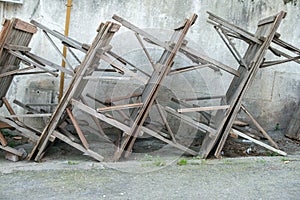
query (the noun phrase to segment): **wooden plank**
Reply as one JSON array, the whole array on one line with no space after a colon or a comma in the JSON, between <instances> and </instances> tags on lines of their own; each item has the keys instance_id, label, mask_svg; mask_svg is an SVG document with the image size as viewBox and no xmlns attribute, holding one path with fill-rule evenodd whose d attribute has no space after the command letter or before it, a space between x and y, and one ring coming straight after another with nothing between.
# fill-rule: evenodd
<instances>
[{"instance_id":1,"label":"wooden plank","mask_svg":"<svg viewBox=\"0 0 300 200\"><path fill-rule=\"evenodd\" d=\"M58 54L66 64L69 68L69 70L70 68L73 72L74 70L72 66L68 60L59 49L55 43L51 38L48 33L44 30L43 31L46 37L50 42Z\"/></svg>"},{"instance_id":2,"label":"wooden plank","mask_svg":"<svg viewBox=\"0 0 300 200\"><path fill-rule=\"evenodd\" d=\"M121 80L125 81L132 80L132 77L128 77L114 76L96 76L98 77L92 76L87 76L83 77L83 79L91 81L107 80Z\"/></svg>"},{"instance_id":3,"label":"wooden plank","mask_svg":"<svg viewBox=\"0 0 300 200\"><path fill-rule=\"evenodd\" d=\"M201 59L201 61L204 61L213 65L234 75L239 76L239 73L235 70L226 65L206 56L201 54L197 51L195 49L189 48L185 46L181 46L180 50L179 51L185 54ZM124 26L133 31L146 38L155 44L160 46L164 48L169 51L172 51L172 47L171 47L166 43L161 41L155 37L145 31L140 29L134 25L122 18L116 15L114 15L113 18Z\"/></svg>"},{"instance_id":4,"label":"wooden plank","mask_svg":"<svg viewBox=\"0 0 300 200\"><path fill-rule=\"evenodd\" d=\"M104 157L93 151L89 149L86 149L81 145L71 141L70 139L59 132L55 130L53 132L53 136L54 136L68 144L73 147L86 154L87 155L88 155L98 161L102 162L104 159Z\"/></svg>"},{"instance_id":5,"label":"wooden plank","mask_svg":"<svg viewBox=\"0 0 300 200\"><path fill-rule=\"evenodd\" d=\"M99 121L96 117L92 116L91 116L98 129L98 132L99 130L101 136L108 141L112 141L111 140L105 133L100 123L99 122ZM80 97L80 101L81 100L83 104L88 105L88 104L84 97L81 95Z\"/></svg>"},{"instance_id":6,"label":"wooden plank","mask_svg":"<svg viewBox=\"0 0 300 200\"><path fill-rule=\"evenodd\" d=\"M222 149L224 145L229 132L236 117L240 109L243 97L245 96L247 90L250 86L259 68L264 61L264 57L271 43L282 20L286 14L284 11L278 13L275 21L271 24L267 24L263 26L258 26L256 33L256 35L259 39L261 35L266 37L262 45L254 45L249 47L251 48L246 51L253 54L247 56L248 62L250 62L251 70L249 70L247 74L241 83L241 89L236 90L236 96L233 96L233 101L235 104L231 112L231 116L226 119L226 125L223 130L224 131L214 156L219 157ZM232 84L236 84L235 80ZM254 55L253 53L254 50Z\"/></svg>"},{"instance_id":7,"label":"wooden plank","mask_svg":"<svg viewBox=\"0 0 300 200\"><path fill-rule=\"evenodd\" d=\"M7 146L7 142L5 138L1 132L0 130L0 142L3 147L6 147Z\"/></svg>"},{"instance_id":8,"label":"wooden plank","mask_svg":"<svg viewBox=\"0 0 300 200\"><path fill-rule=\"evenodd\" d=\"M200 129L205 132L207 131L208 132L212 134L216 134L216 130L212 128L205 124L197 122L188 116L181 114L177 112L173 109L169 107L165 107L165 110L169 113L180 119L187 124L189 124L191 126L196 127L194 128Z\"/></svg>"},{"instance_id":9,"label":"wooden plank","mask_svg":"<svg viewBox=\"0 0 300 200\"><path fill-rule=\"evenodd\" d=\"M167 117L166 117L164 112L162 108L161 109L161 105L157 102L157 100L155 101L157 109L164 123L164 124L166 127L172 139L172 141L176 143L175 135L174 134L167 120Z\"/></svg>"},{"instance_id":10,"label":"wooden plank","mask_svg":"<svg viewBox=\"0 0 300 200\"><path fill-rule=\"evenodd\" d=\"M204 96L192 98L187 98L178 100L181 101L177 103L180 103L182 101L186 102L188 101L192 101L205 100L216 99L220 99L225 97L225 95L219 95L215 96Z\"/></svg>"},{"instance_id":11,"label":"wooden plank","mask_svg":"<svg viewBox=\"0 0 300 200\"><path fill-rule=\"evenodd\" d=\"M238 120L235 120L233 124L233 125L240 126L247 126L250 125L246 122Z\"/></svg>"},{"instance_id":12,"label":"wooden plank","mask_svg":"<svg viewBox=\"0 0 300 200\"><path fill-rule=\"evenodd\" d=\"M74 72L54 63L46 59L32 53L28 52L24 54L26 55L26 56L31 59L38 63L42 64L43 65L47 66L65 73L71 76L74 76Z\"/></svg>"},{"instance_id":13,"label":"wooden plank","mask_svg":"<svg viewBox=\"0 0 300 200\"><path fill-rule=\"evenodd\" d=\"M42 113L39 111L34 109L27 105L26 105L19 101L15 99L13 102L15 104L19 106L32 113L36 113L34 114L38 113Z\"/></svg>"},{"instance_id":14,"label":"wooden plank","mask_svg":"<svg viewBox=\"0 0 300 200\"><path fill-rule=\"evenodd\" d=\"M20 30L30 33L34 34L35 32L36 34L37 30L36 26L33 25L23 21L19 19L15 18L14 21L14 28Z\"/></svg>"},{"instance_id":15,"label":"wooden plank","mask_svg":"<svg viewBox=\"0 0 300 200\"><path fill-rule=\"evenodd\" d=\"M234 43L232 42L232 38L229 37L228 32L225 30L220 26L214 26L214 27L221 38L233 56L239 64L247 68L247 69L249 68L246 64L244 60L236 48Z\"/></svg>"},{"instance_id":16,"label":"wooden plank","mask_svg":"<svg viewBox=\"0 0 300 200\"><path fill-rule=\"evenodd\" d=\"M89 145L83 133L80 128L78 123L77 122L70 109L68 108L66 108L67 113L73 124L80 139L83 145L86 149L89 149Z\"/></svg>"},{"instance_id":17,"label":"wooden plank","mask_svg":"<svg viewBox=\"0 0 300 200\"><path fill-rule=\"evenodd\" d=\"M17 22L17 19L14 19L10 20L5 20L5 21L4 25L1 31L0 42L0 66L7 66L4 68L0 67L0 74L18 69L20 67L19 65L21 61L15 57L8 54L7 49L4 48L5 44L10 44L22 46L28 46L30 42L33 35L33 33L22 31L18 29L15 29L14 26ZM1 107L3 103L2 101L2 97L5 97L8 90L13 79L13 76L6 76L1 78L0 79L0 107Z\"/></svg>"},{"instance_id":18,"label":"wooden plank","mask_svg":"<svg viewBox=\"0 0 300 200\"><path fill-rule=\"evenodd\" d=\"M94 68L94 66L98 64L100 60L98 49L107 46L112 38L115 32L120 26L111 22L107 22L103 27L94 40L79 68L72 80L65 94L58 105L49 122L45 128L38 142L37 142L28 158L33 160L33 158L37 161L41 159L43 153L48 143L49 138L58 125L59 121L68 105L69 105L72 98L78 99L79 98L87 83L87 81L82 79L82 78L90 73L89 69Z\"/></svg>"},{"instance_id":19,"label":"wooden plank","mask_svg":"<svg viewBox=\"0 0 300 200\"><path fill-rule=\"evenodd\" d=\"M3 97L2 100L6 107L8 111L11 115L16 115L16 114L10 104L6 98L7 97ZM18 121L20 120L16 117L12 118L17 121Z\"/></svg>"},{"instance_id":20,"label":"wooden plank","mask_svg":"<svg viewBox=\"0 0 300 200\"><path fill-rule=\"evenodd\" d=\"M65 44L81 51L84 53L87 53L87 51L84 47L83 49L83 44L75 40L65 36L62 34L56 31L50 29L34 20L31 20L30 23L43 30L52 35L63 42Z\"/></svg>"},{"instance_id":21,"label":"wooden plank","mask_svg":"<svg viewBox=\"0 0 300 200\"><path fill-rule=\"evenodd\" d=\"M147 80L143 77L139 76L135 73L121 65L117 63L117 62L106 55L103 54L99 57L101 57L101 59L108 63L117 70L120 71L125 74L145 84L147 83Z\"/></svg>"},{"instance_id":22,"label":"wooden plank","mask_svg":"<svg viewBox=\"0 0 300 200\"><path fill-rule=\"evenodd\" d=\"M182 113L191 112L206 111L210 111L223 109L227 109L231 106L229 105L222 105L220 106L210 106L202 107L190 108L186 108L178 109L177 112Z\"/></svg>"},{"instance_id":23,"label":"wooden plank","mask_svg":"<svg viewBox=\"0 0 300 200\"><path fill-rule=\"evenodd\" d=\"M56 77L59 75L54 72L46 68L42 65L40 65L40 64L29 59L25 57L21 54L18 52L10 50L8 50L9 53L14 56L22 60L23 60L28 63L32 64L32 65L44 70L45 71L46 71L52 75Z\"/></svg>"},{"instance_id":24,"label":"wooden plank","mask_svg":"<svg viewBox=\"0 0 300 200\"><path fill-rule=\"evenodd\" d=\"M284 48L290 51L294 52L298 54L300 54L300 49L280 39L276 37L273 39L273 41L274 43L282 47L283 48Z\"/></svg>"},{"instance_id":25,"label":"wooden plank","mask_svg":"<svg viewBox=\"0 0 300 200\"><path fill-rule=\"evenodd\" d=\"M72 102L72 105L89 114L96 117L105 122L118 128L123 131L127 136L130 131L131 128L128 126L114 119L107 117L104 115L100 113L98 113L95 109L88 107L90 106L85 105L82 103L73 99L72 98L71 104ZM184 151L192 155L197 155L197 153L184 146L177 143L175 143L170 140L168 140L164 138L155 132L145 127L142 127L142 131L146 132L146 133L163 141L169 144L174 147Z\"/></svg>"},{"instance_id":26,"label":"wooden plank","mask_svg":"<svg viewBox=\"0 0 300 200\"><path fill-rule=\"evenodd\" d=\"M233 31L254 42L258 44L261 44L261 41L255 37L252 33L248 32L241 28L234 25L235 24L230 23L218 16L210 12L206 12L209 14L208 19L212 20L214 22L219 24L223 27L229 28L228 29Z\"/></svg>"},{"instance_id":27,"label":"wooden plank","mask_svg":"<svg viewBox=\"0 0 300 200\"><path fill-rule=\"evenodd\" d=\"M255 143L261 146L274 152L280 154L278 155L287 156L287 153L278 149L276 149L273 147L266 144L262 142L252 138L241 132L237 130L233 129L233 132L241 137L242 137Z\"/></svg>"},{"instance_id":28,"label":"wooden plank","mask_svg":"<svg viewBox=\"0 0 300 200\"><path fill-rule=\"evenodd\" d=\"M250 43L248 48L244 56L244 59L250 70L246 70L241 64L238 69L241 75L240 77L235 77L231 83L227 92L225 101L231 106L225 113L224 110L219 110L215 116L211 120L216 124L217 130L216 135L206 136L203 141L203 145L201 146L200 153L203 158L206 158L220 137L221 138L214 156L219 157L221 150L224 145L229 132L240 108L241 102L254 77L262 63L267 50L269 48L273 38L284 14L284 12L280 12L277 16L276 21L272 24L264 25L268 27L260 26L258 27L255 35L259 39L262 35L266 38L263 43ZM246 31L243 32L241 28L237 28L228 23L224 20L214 16L211 17L216 22L228 27L232 30L236 32L241 32L248 34ZM245 36L248 40L250 38Z\"/></svg>"},{"instance_id":29,"label":"wooden plank","mask_svg":"<svg viewBox=\"0 0 300 200\"><path fill-rule=\"evenodd\" d=\"M96 109L98 113L99 112L104 112L123 109L128 109L133 108L140 107L144 104L142 103L133 103L135 104L131 104L119 105L107 107L99 108Z\"/></svg>"},{"instance_id":30,"label":"wooden plank","mask_svg":"<svg viewBox=\"0 0 300 200\"><path fill-rule=\"evenodd\" d=\"M1 117L0 116L0 121L5 123L12 127L13 127L20 132L21 135L29 139L34 142L38 141L39 137L35 134L37 133L29 129L25 128L21 126L15 122L5 118Z\"/></svg>"},{"instance_id":31,"label":"wooden plank","mask_svg":"<svg viewBox=\"0 0 300 200\"><path fill-rule=\"evenodd\" d=\"M138 33L135 33L136 38L137 38L139 43L142 47L143 50L145 54L153 69L153 70L157 70L155 67L155 65L148 51L147 50L147 49L144 44L141 37L140 37Z\"/></svg>"},{"instance_id":32,"label":"wooden plank","mask_svg":"<svg viewBox=\"0 0 300 200\"><path fill-rule=\"evenodd\" d=\"M191 55L198 58L200 63L203 62L203 61L212 65L229 73L235 76L239 77L240 75L240 73L236 70L214 59L200 53L194 49L193 49L189 47L182 47L180 50L180 52Z\"/></svg>"},{"instance_id":33,"label":"wooden plank","mask_svg":"<svg viewBox=\"0 0 300 200\"><path fill-rule=\"evenodd\" d=\"M131 130L129 134L133 137L127 137L123 139L121 146L120 151L114 154L113 159L115 161L119 160L126 147L127 149L127 156L131 151L138 134L141 130L143 124L157 95L162 81L167 75L173 63L173 60L176 54L179 50L183 42L185 36L191 25L193 24L197 17L198 16L194 14L190 20L187 20L183 29L177 29L172 36L170 41L171 43L175 42L174 48L170 51L165 50L155 68L158 69L154 71L147 84L142 95L143 106L139 109L137 109L133 115L134 120L131 126Z\"/></svg>"},{"instance_id":34,"label":"wooden plank","mask_svg":"<svg viewBox=\"0 0 300 200\"><path fill-rule=\"evenodd\" d=\"M211 66L211 64L201 64L199 65L189 66L176 69L171 70L168 75L172 75L185 72L191 71L193 70L205 68Z\"/></svg>"},{"instance_id":35,"label":"wooden plank","mask_svg":"<svg viewBox=\"0 0 300 200\"><path fill-rule=\"evenodd\" d=\"M198 155L198 153L178 143L174 143L174 142L163 137L154 131L143 126L142 128L142 132L143 131L152 136L170 145L191 155L196 156Z\"/></svg>"},{"instance_id":36,"label":"wooden plank","mask_svg":"<svg viewBox=\"0 0 300 200\"><path fill-rule=\"evenodd\" d=\"M34 66L29 66L31 67L21 68L23 69L18 69L11 71L0 74L0 78L2 78L8 76L15 75L21 72L27 71L33 69L37 68ZM5 66L4 67L5 69Z\"/></svg>"},{"instance_id":37,"label":"wooden plank","mask_svg":"<svg viewBox=\"0 0 300 200\"><path fill-rule=\"evenodd\" d=\"M53 114L51 113L36 113L34 114L17 114L2 116L0 117L10 118L14 118L12 119L17 118L28 118L43 117L49 117Z\"/></svg>"},{"instance_id":38,"label":"wooden plank","mask_svg":"<svg viewBox=\"0 0 300 200\"><path fill-rule=\"evenodd\" d=\"M142 70L138 67L127 60L121 57L114 52L110 51L107 52L107 53L116 59L120 62L125 65L128 65L134 68L134 70L130 70L130 71L134 71L135 70L140 72L146 76L149 77L151 76L146 72L143 70Z\"/></svg>"},{"instance_id":39,"label":"wooden plank","mask_svg":"<svg viewBox=\"0 0 300 200\"><path fill-rule=\"evenodd\" d=\"M132 93L134 94L124 95L126 96L115 97L108 99L105 100L104 103L110 103L120 101L126 99L137 97L139 97L143 94L141 93Z\"/></svg>"},{"instance_id":40,"label":"wooden plank","mask_svg":"<svg viewBox=\"0 0 300 200\"><path fill-rule=\"evenodd\" d=\"M255 119L249 111L242 105L241 104L241 109L246 113L254 124L261 132L264 136L265 137L266 137L273 146L278 149L279 148L276 142L274 142L274 141L266 132L261 126Z\"/></svg>"},{"instance_id":41,"label":"wooden plank","mask_svg":"<svg viewBox=\"0 0 300 200\"><path fill-rule=\"evenodd\" d=\"M6 43L4 47L4 48L15 51L27 52L31 50L32 49L26 46L17 45L9 44Z\"/></svg>"},{"instance_id":42,"label":"wooden plank","mask_svg":"<svg viewBox=\"0 0 300 200\"><path fill-rule=\"evenodd\" d=\"M265 61L260 68L263 68L276 65L281 64L292 61L296 61L296 60L300 61L299 58L300 60L300 56L296 56L298 57L292 57L287 59L275 61Z\"/></svg>"},{"instance_id":43,"label":"wooden plank","mask_svg":"<svg viewBox=\"0 0 300 200\"><path fill-rule=\"evenodd\" d=\"M263 19L258 22L258 26L266 25L266 24L274 22L274 20L275 20L277 16L275 15L276 16L271 16Z\"/></svg>"},{"instance_id":44,"label":"wooden plank","mask_svg":"<svg viewBox=\"0 0 300 200\"><path fill-rule=\"evenodd\" d=\"M0 149L1 149L8 152L18 156L21 157L23 154L23 152L15 149L11 147L7 146L5 147L1 145L0 144Z\"/></svg>"},{"instance_id":45,"label":"wooden plank","mask_svg":"<svg viewBox=\"0 0 300 200\"><path fill-rule=\"evenodd\" d=\"M4 122L0 121L0 129L12 129L13 127L8 124Z\"/></svg>"}]
</instances>

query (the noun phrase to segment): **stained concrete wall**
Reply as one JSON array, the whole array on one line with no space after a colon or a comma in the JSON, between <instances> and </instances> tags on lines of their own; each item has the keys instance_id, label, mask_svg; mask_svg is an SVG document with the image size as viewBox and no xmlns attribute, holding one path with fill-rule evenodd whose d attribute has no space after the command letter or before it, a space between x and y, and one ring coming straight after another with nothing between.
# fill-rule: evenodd
<instances>
[{"instance_id":1,"label":"stained concrete wall","mask_svg":"<svg viewBox=\"0 0 300 200\"><path fill-rule=\"evenodd\" d=\"M195 13L199 15L197 21L191 29L188 35L191 44L204 53L224 63L237 67L236 63L211 25L206 23L207 17L206 11L210 11L254 33L259 19L275 14L281 10L287 11L287 16L279 28L281 38L300 48L300 0L228 0L224 1L216 0L126 0L101 0L97 1L85 0L73 0L71 17L70 36L80 41L91 43L100 22L111 20L112 15L116 14L125 18L142 28L150 28L153 33L164 33L166 39L171 30L185 18ZM266 129L273 129L278 122L281 128L285 128L300 98L300 66L292 62L287 64L263 69L258 73L254 82L245 99L244 103ZM53 29L63 32L65 20L66 0L25 0L23 5L0 2L1 18L18 17L27 21L34 19ZM216 94L225 93L232 76L224 72L215 72L209 69L203 69L165 81L167 87L178 93L178 98L210 94ZM134 54L136 47L131 42L130 36L126 35L126 29L122 28L116 37L114 44L119 45L121 40L123 45L115 49L121 54L127 56L133 61L147 69L143 62L147 62ZM49 44L39 32L35 37L31 47L39 54L60 62L60 58L50 49ZM9 93L9 98L26 99L27 94L23 86L35 80L33 78L19 77L14 80L13 86ZM37 82L53 83L55 87L59 80L44 74ZM128 49L128 44L134 47ZM57 90L51 98L57 94ZM103 94L108 92L102 90Z\"/></svg>"}]
</instances>

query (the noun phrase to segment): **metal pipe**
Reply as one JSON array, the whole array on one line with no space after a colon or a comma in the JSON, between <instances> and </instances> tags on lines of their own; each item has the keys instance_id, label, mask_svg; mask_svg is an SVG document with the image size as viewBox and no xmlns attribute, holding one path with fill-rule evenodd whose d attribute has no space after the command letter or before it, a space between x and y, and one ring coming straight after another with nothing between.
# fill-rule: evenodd
<instances>
[{"instance_id":1,"label":"metal pipe","mask_svg":"<svg viewBox=\"0 0 300 200\"><path fill-rule=\"evenodd\" d=\"M69 32L70 17L72 4L72 0L68 0L67 5L66 3L67 9L66 16L65 29L65 33L64 31L65 36L68 36ZM60 80L59 97L59 101L60 101L63 95L64 84L65 76L64 72L61 72ZM63 55L66 59L67 53L67 49L65 45L64 44L63 51ZM65 69L66 64L64 60L62 60L62 67L64 67Z\"/></svg>"}]
</instances>

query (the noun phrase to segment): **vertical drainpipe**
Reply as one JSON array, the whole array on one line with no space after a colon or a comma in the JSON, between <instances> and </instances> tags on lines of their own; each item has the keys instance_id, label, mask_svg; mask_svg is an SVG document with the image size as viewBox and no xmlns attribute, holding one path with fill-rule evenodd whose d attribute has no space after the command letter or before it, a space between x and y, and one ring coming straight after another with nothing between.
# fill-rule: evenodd
<instances>
[{"instance_id":1,"label":"vertical drainpipe","mask_svg":"<svg viewBox=\"0 0 300 200\"><path fill-rule=\"evenodd\" d=\"M65 36L68 36L69 32L70 16L72 4L72 0L68 0L66 5L67 7L66 17L65 28L65 33L64 31ZM60 101L63 95L64 89L64 83L65 77L63 72L61 72L60 80L59 97L58 96L59 100ZM65 45L63 48L63 55L66 59L67 53L67 49ZM62 61L62 67L65 67L66 65L65 61L63 59Z\"/></svg>"}]
</instances>

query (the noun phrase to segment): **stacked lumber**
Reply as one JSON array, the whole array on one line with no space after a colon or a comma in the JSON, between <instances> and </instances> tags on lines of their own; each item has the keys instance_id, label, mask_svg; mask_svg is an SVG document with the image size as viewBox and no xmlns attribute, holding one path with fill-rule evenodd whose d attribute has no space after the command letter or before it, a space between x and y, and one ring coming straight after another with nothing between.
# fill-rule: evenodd
<instances>
[{"instance_id":1,"label":"stacked lumber","mask_svg":"<svg viewBox=\"0 0 300 200\"><path fill-rule=\"evenodd\" d=\"M34 147L27 159L39 161L43 158L45 152L52 142L59 140L64 142L98 161L103 161L104 157L98 152L93 150L74 112L78 110L89 115L97 127L96 134L115 145L112 161L117 161L123 157L127 158L132 154L134 145L139 137L146 135L157 139L183 152L194 156L199 155L203 158L213 155L217 158L221 157L221 152L229 135L236 138L241 137L254 143L284 156L287 154L279 149L278 145L267 133L247 108L243 104L243 100L259 69L288 62L299 62L300 50L279 38L280 34L276 32L286 13L282 11L276 15L260 20L255 33L251 33L209 12L209 20L239 65L236 69L199 52L189 46L186 36L198 18L195 13L189 18L184 20L180 26L175 28L170 39L166 42L117 15L112 18L119 23L109 22L101 23L97 31L98 32L91 45L86 44L67 37L33 20L30 26L39 28L61 56L69 68L64 68L59 65L33 53L26 47L27 43L18 46L4 45L6 51L18 62L5 64L15 66L14 71L19 68L20 60L29 63L31 67L37 67L52 75L57 76L57 69L71 76L72 80L60 102L56 106L53 113L40 113L28 105L15 101L19 106L32 112L31 116L49 117L49 121L42 132L38 132L20 122L19 117L31 117L27 115L17 115L13 110L3 94L3 101L11 115L0 118L2 122L14 127L28 137L34 136ZM226 93L213 96L187 97L183 99L172 99L173 103L178 104L180 108L165 106L157 96L164 82L168 77L204 68L210 68L214 70L221 70L234 76ZM116 73L111 79L125 81L129 84L133 79L143 85L141 92L136 92L103 100L84 92L87 88L87 84L94 79L109 78L104 76L105 72ZM146 72L119 55L114 51L117 46L112 46L110 42L121 27L129 29L135 37L151 67L151 73ZM204 133L206 133L199 149L193 148L181 141L168 120L167 115L180 119L184 123ZM262 136L267 139L267 143L260 141L260 137L244 130L241 126L245 126L244 122L239 121L237 117L240 112L244 113ZM50 35L57 39L65 45L79 65L76 69L67 59L63 57ZM151 111L157 112L164 129L157 129L155 124L147 119ZM188 59L193 65L173 68L179 53ZM115 141L107 134L103 124L108 125L122 132ZM157 46L163 51L156 61L147 48L145 43ZM99 70L100 61L108 64L110 68L103 70L101 77L96 77L95 72ZM243 56L233 41L238 39L247 48ZM202 101L219 100L220 104L211 106L198 105ZM284 57L284 59L266 60L266 54L269 51L277 57ZM74 50L84 53L84 57L81 61L73 51ZM12 75L13 71L8 70L1 72L0 77L4 74ZM69 132L66 126L74 126L75 134ZM96 102L97 108L91 106L87 98ZM187 113L193 113L202 117L197 120ZM7 59L0 54L0 58L8 63ZM6 144L3 138L1 145ZM121 104L123 100L129 102ZM4 26L4 32L8 29ZM272 45L276 43L276 48Z\"/></svg>"}]
</instances>

